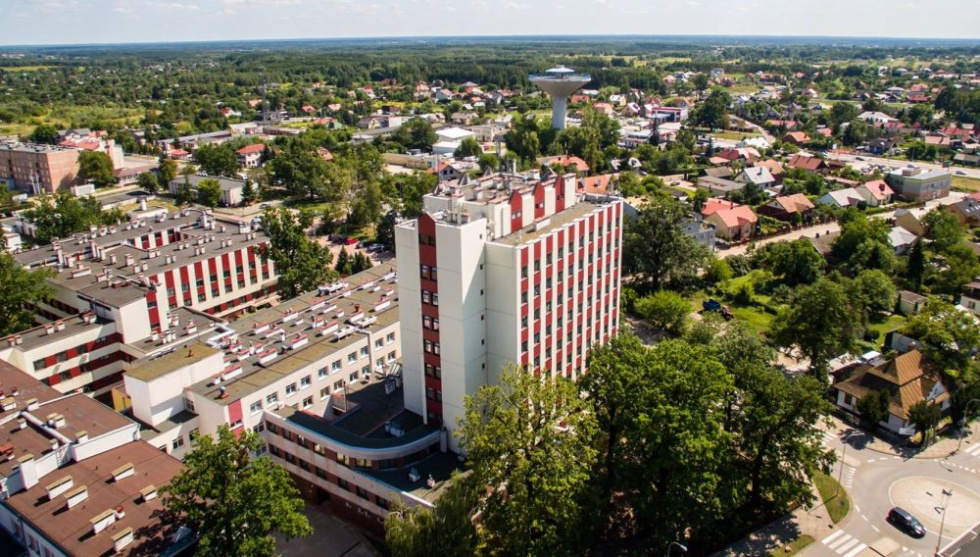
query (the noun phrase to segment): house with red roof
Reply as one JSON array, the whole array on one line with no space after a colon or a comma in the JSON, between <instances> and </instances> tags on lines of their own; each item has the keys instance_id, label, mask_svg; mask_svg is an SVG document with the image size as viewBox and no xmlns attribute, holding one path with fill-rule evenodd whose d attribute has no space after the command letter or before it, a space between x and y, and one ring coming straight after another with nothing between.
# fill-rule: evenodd
<instances>
[{"instance_id":1,"label":"house with red roof","mask_svg":"<svg viewBox=\"0 0 980 557\"><path fill-rule=\"evenodd\" d=\"M712 198L707 200L701 211L705 223L715 225L716 237L732 240L748 239L754 234L758 218L750 207L725 200Z\"/></svg>"},{"instance_id":2,"label":"house with red roof","mask_svg":"<svg viewBox=\"0 0 980 557\"><path fill-rule=\"evenodd\" d=\"M577 183L577 193L582 194L607 195L609 186L614 174L605 174L601 175L580 178Z\"/></svg>"},{"instance_id":3,"label":"house with red roof","mask_svg":"<svg viewBox=\"0 0 980 557\"><path fill-rule=\"evenodd\" d=\"M236 157L241 165L247 169L257 168L261 162L262 155L265 149L265 144L257 143L244 146L236 151Z\"/></svg>"},{"instance_id":4,"label":"house with red roof","mask_svg":"<svg viewBox=\"0 0 980 557\"><path fill-rule=\"evenodd\" d=\"M894 197L894 192L890 186L882 179L867 182L856 187L856 191L863 197L869 207L876 207L890 203Z\"/></svg>"},{"instance_id":5,"label":"house with red roof","mask_svg":"<svg viewBox=\"0 0 980 557\"><path fill-rule=\"evenodd\" d=\"M590 169L589 165L582 159L576 156L560 155L562 156L540 157L537 160L539 164L550 167L555 164L559 164L564 168L574 167L575 171L584 173L588 173Z\"/></svg>"},{"instance_id":6,"label":"house with red roof","mask_svg":"<svg viewBox=\"0 0 980 557\"><path fill-rule=\"evenodd\" d=\"M791 143L798 146L802 145L810 141L810 137L804 132L800 131L793 132L788 132L782 137L782 141L787 143Z\"/></svg>"},{"instance_id":7,"label":"house with red roof","mask_svg":"<svg viewBox=\"0 0 980 557\"><path fill-rule=\"evenodd\" d=\"M788 165L790 168L807 170L814 172L819 172L826 169L826 164L823 159L812 155L794 154L789 160Z\"/></svg>"},{"instance_id":8,"label":"house with red roof","mask_svg":"<svg viewBox=\"0 0 980 557\"><path fill-rule=\"evenodd\" d=\"M789 195L774 198L769 202L757 208L759 213L782 221L805 220L812 214L815 209L815 205L802 193Z\"/></svg>"}]
</instances>

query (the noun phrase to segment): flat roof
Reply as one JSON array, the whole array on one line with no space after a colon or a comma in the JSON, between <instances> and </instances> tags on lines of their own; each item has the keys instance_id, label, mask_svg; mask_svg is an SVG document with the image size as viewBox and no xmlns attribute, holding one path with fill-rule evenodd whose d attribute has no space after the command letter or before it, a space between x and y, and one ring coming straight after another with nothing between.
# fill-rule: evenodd
<instances>
[{"instance_id":1,"label":"flat roof","mask_svg":"<svg viewBox=\"0 0 980 557\"><path fill-rule=\"evenodd\" d=\"M56 145L10 141L0 142L0 150L28 153L58 153L75 151L79 150L74 148Z\"/></svg>"},{"instance_id":2,"label":"flat roof","mask_svg":"<svg viewBox=\"0 0 980 557\"><path fill-rule=\"evenodd\" d=\"M79 462L71 462L40 478L37 484L30 489L13 495L3 503L12 509L38 530L71 555L158 555L168 547L178 527L177 521L167 515L160 496L143 502L140 491L149 486L164 486L183 468L179 461L143 441L134 441ZM69 475L75 487L85 486L89 492L86 500L67 510L64 494L48 501L46 485ZM96 535L92 534L91 520L105 511L114 511L120 505L126 515ZM113 551L113 537L130 527L135 539L118 554ZM113 480L112 471L126 464L134 465L135 474L117 481Z\"/></svg>"},{"instance_id":3,"label":"flat roof","mask_svg":"<svg viewBox=\"0 0 980 557\"><path fill-rule=\"evenodd\" d=\"M382 482L396 489L434 504L450 485L453 472L464 470L463 464L455 453L446 453L438 452L423 460L401 468L385 470L355 470L358 472ZM413 469L417 472L419 479L415 482L410 476ZM434 487L429 487L428 482L429 477L435 482Z\"/></svg>"},{"instance_id":4,"label":"flat roof","mask_svg":"<svg viewBox=\"0 0 980 557\"><path fill-rule=\"evenodd\" d=\"M176 369L197 363L215 354L222 352L195 339L188 345L181 346L172 352L158 357L152 357L139 360L126 370L126 375L145 382L150 382L171 372ZM215 373L222 371L218 369Z\"/></svg>"},{"instance_id":5,"label":"flat roof","mask_svg":"<svg viewBox=\"0 0 980 557\"><path fill-rule=\"evenodd\" d=\"M529 243L540 237L548 234L576 220L585 216L606 205L606 203L598 203L593 201L581 200L576 204L553 215L495 240L490 244L500 244L514 246Z\"/></svg>"},{"instance_id":6,"label":"flat roof","mask_svg":"<svg viewBox=\"0 0 980 557\"><path fill-rule=\"evenodd\" d=\"M242 373L217 385L211 380L200 381L190 389L223 404L228 404L276 382L300 369L365 340L364 332L376 332L396 324L399 320L395 264L388 262L336 282L337 288L333 293L311 291L275 306L241 318L228 325L229 332L217 332L205 341L225 351L227 365L241 365ZM337 328L354 327L354 332L337 340L333 332L321 336L313 323L314 318L324 323L337 322ZM359 312L375 322L358 326L349 324L350 317ZM278 354L275 359L264 364L258 362L257 354L271 350ZM299 335L306 335L306 344L292 349L292 340ZM226 397L220 399L221 387L225 389ZM174 361L174 369L182 367L178 361ZM139 369L141 360L132 366ZM254 349L254 355L249 355L250 348ZM268 329L255 332L267 325ZM155 373L167 373L162 369Z\"/></svg>"}]
</instances>

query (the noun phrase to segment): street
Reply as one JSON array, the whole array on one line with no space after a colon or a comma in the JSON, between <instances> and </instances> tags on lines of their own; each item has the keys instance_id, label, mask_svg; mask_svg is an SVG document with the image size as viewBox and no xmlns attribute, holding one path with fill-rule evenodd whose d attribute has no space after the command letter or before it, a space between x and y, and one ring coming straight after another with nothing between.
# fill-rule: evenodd
<instances>
[{"instance_id":1,"label":"street","mask_svg":"<svg viewBox=\"0 0 980 557\"><path fill-rule=\"evenodd\" d=\"M963 450L951 456L946 456L957 446L952 440L942 440L934 447L941 448L942 453L931 453L937 458L914 458L881 450L882 440L875 441L866 433L835 420L836 426L825 434L824 444L845 458L835 466L834 475L840 477L851 498L851 513L841 524L831 526L828 520L826 532L800 554L809 557L860 557L876 555L929 556L975 526L980 519L980 435L974 434L964 439ZM922 539L915 539L885 520L890 508L903 507L923 524L927 532Z\"/></svg>"},{"instance_id":2,"label":"street","mask_svg":"<svg viewBox=\"0 0 980 557\"><path fill-rule=\"evenodd\" d=\"M938 164L919 161L911 161L883 158L865 155L846 154L829 151L823 154L827 159L844 161L849 163L853 167L858 168L869 165L882 165L892 168L898 168L905 167L911 164L931 171L944 168L942 164ZM972 178L980 179L980 169L955 166L948 169L951 173ZM857 160L858 157L864 160Z\"/></svg>"},{"instance_id":3,"label":"street","mask_svg":"<svg viewBox=\"0 0 980 557\"><path fill-rule=\"evenodd\" d=\"M719 258L725 258L735 255L743 255L747 252L749 244L760 247L773 242L792 241L801 238L812 238L841 231L838 222L829 223L792 231L789 233L775 236L721 250L715 252ZM911 209L912 213L919 218L938 206L952 204L964 198L967 194L960 192L952 191L948 197L927 202L925 206ZM888 219L894 217L895 210L873 215L874 218Z\"/></svg>"}]
</instances>

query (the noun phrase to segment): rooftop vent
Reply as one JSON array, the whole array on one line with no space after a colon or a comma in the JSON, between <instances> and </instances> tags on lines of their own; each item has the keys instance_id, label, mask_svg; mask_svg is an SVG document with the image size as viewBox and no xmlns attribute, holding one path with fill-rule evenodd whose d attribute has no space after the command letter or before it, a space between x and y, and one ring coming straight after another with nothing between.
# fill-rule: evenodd
<instances>
[{"instance_id":1,"label":"rooftop vent","mask_svg":"<svg viewBox=\"0 0 980 557\"><path fill-rule=\"evenodd\" d=\"M66 505L68 509L70 509L76 506L80 503L88 498L88 491L86 486L79 486L66 492L65 493Z\"/></svg>"},{"instance_id":2,"label":"rooftop vent","mask_svg":"<svg viewBox=\"0 0 980 557\"><path fill-rule=\"evenodd\" d=\"M116 482L120 481L135 474L135 468L132 463L128 463L112 471L113 480Z\"/></svg>"},{"instance_id":3,"label":"rooftop vent","mask_svg":"<svg viewBox=\"0 0 980 557\"><path fill-rule=\"evenodd\" d=\"M47 420L47 425L55 429L62 427L67 423L63 415L57 413L53 413L48 415Z\"/></svg>"},{"instance_id":4,"label":"rooftop vent","mask_svg":"<svg viewBox=\"0 0 980 557\"><path fill-rule=\"evenodd\" d=\"M66 492L74 486L72 477L70 475L61 478L58 480L46 486L47 496L49 501L54 500L54 498Z\"/></svg>"}]
</instances>

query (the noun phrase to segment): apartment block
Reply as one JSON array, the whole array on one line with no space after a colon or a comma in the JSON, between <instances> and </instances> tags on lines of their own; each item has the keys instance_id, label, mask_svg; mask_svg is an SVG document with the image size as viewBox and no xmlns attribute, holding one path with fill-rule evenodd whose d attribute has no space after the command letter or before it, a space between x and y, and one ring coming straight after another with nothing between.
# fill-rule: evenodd
<instances>
[{"instance_id":1,"label":"apartment block","mask_svg":"<svg viewBox=\"0 0 980 557\"><path fill-rule=\"evenodd\" d=\"M607 342L618 330L623 204L619 198L576 194L574 176L495 175L482 178L441 184L440 190L424 199L425 213L419 219L396 226L396 244L400 271L399 294L402 307L402 341L406 408L424 417L426 424L454 429L463 416L463 399L483 386L498 383L503 366L515 364L545 375L575 378L584 372L590 347ZM457 440L449 434L450 449L457 450Z\"/></svg>"},{"instance_id":2,"label":"apartment block","mask_svg":"<svg viewBox=\"0 0 980 557\"><path fill-rule=\"evenodd\" d=\"M86 555L150 555L173 554L188 547L194 541L189 531L161 517L164 510L157 489L168 483L182 467L180 462L139 439L139 425L83 394L64 395L0 360L0 380L2 404L0 415L0 525L15 541L0 550L3 554L54 557Z\"/></svg>"},{"instance_id":3,"label":"apartment block","mask_svg":"<svg viewBox=\"0 0 980 557\"><path fill-rule=\"evenodd\" d=\"M66 189L75 184L78 168L78 149L69 147L17 142L0 142L0 181L6 182L8 186L30 193L52 193L61 189Z\"/></svg>"},{"instance_id":4,"label":"apartment block","mask_svg":"<svg viewBox=\"0 0 980 557\"><path fill-rule=\"evenodd\" d=\"M267 238L259 231L252 231L248 224L218 222L199 211L188 211L138 220L121 227L104 227L13 256L25 268L51 267L58 272L50 281L56 291L53 299L37 308L38 317L49 322L0 340L0 357L63 392L81 390L95 394L105 393L122 379L122 365L214 327L218 318L237 315L251 307L266 304L275 296L277 277L273 261L263 261L259 253Z\"/></svg>"},{"instance_id":5,"label":"apartment block","mask_svg":"<svg viewBox=\"0 0 980 557\"><path fill-rule=\"evenodd\" d=\"M927 171L921 168L899 168L891 171L886 177L887 185L891 187L895 193L904 199L912 201L927 201L948 196L951 188L951 175L948 169L942 169Z\"/></svg>"}]
</instances>

